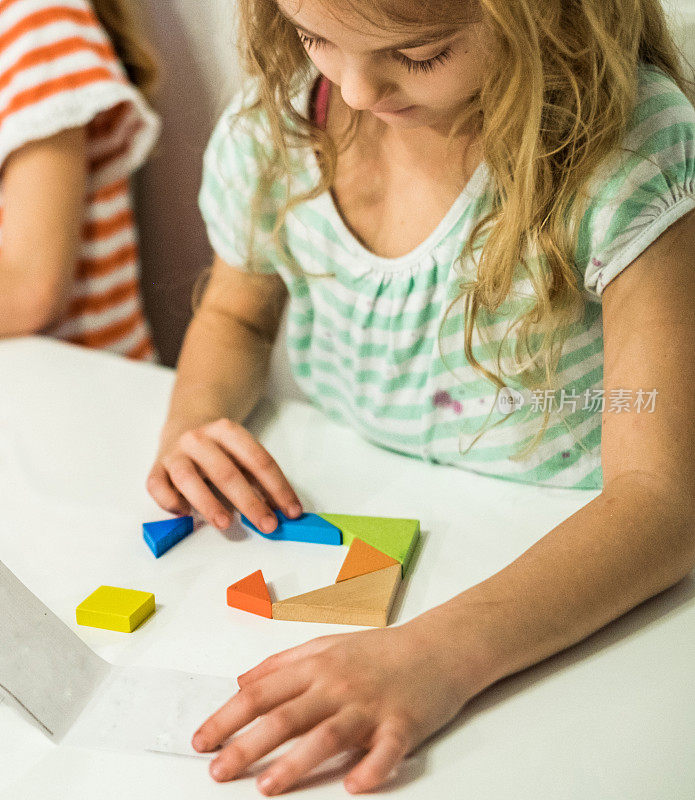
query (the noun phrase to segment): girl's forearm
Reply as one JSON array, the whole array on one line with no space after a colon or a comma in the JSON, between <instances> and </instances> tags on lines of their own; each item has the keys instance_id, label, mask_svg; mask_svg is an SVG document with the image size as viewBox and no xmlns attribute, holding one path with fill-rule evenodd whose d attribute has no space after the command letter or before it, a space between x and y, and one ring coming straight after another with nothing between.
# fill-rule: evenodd
<instances>
[{"instance_id":1,"label":"girl's forearm","mask_svg":"<svg viewBox=\"0 0 695 800\"><path fill-rule=\"evenodd\" d=\"M67 312L72 284L70 275L63 280L50 278L41 266L28 260L23 261L20 266L8 263L4 253L0 252L0 338L38 334L62 318Z\"/></svg>"},{"instance_id":2,"label":"girl's forearm","mask_svg":"<svg viewBox=\"0 0 695 800\"><path fill-rule=\"evenodd\" d=\"M25 335L37 332L47 323L43 305L37 292L32 293L32 288L25 279L14 270L7 267L0 257L0 338Z\"/></svg>"},{"instance_id":3,"label":"girl's forearm","mask_svg":"<svg viewBox=\"0 0 695 800\"><path fill-rule=\"evenodd\" d=\"M273 343L230 315L203 306L196 314L188 328L177 364L177 377L170 401L167 419L160 438L160 448L165 446L184 431L222 417L242 423L255 407L262 394L267 378Z\"/></svg>"},{"instance_id":4,"label":"girl's forearm","mask_svg":"<svg viewBox=\"0 0 695 800\"><path fill-rule=\"evenodd\" d=\"M60 131L52 136L27 143L10 154L5 165L2 181L3 200L2 243L0 255L0 337L36 333L62 318L67 311L72 294L83 220L87 177L87 161L86 128L82 126Z\"/></svg>"},{"instance_id":5,"label":"girl's forearm","mask_svg":"<svg viewBox=\"0 0 695 800\"><path fill-rule=\"evenodd\" d=\"M414 619L411 624L437 638L438 646L455 649L449 663L473 663L474 694L499 680L536 663L580 641L645 600L677 583L695 566L695 518L690 497L672 497L641 484L626 481L614 491L604 492L547 534L507 567L447 602Z\"/></svg>"}]
</instances>

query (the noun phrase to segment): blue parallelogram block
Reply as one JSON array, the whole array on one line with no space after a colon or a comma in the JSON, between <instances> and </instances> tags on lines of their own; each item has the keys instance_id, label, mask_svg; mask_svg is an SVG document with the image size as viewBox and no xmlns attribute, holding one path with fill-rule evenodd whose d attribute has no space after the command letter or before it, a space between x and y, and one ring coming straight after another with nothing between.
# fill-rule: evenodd
<instances>
[{"instance_id":1,"label":"blue parallelogram block","mask_svg":"<svg viewBox=\"0 0 695 800\"><path fill-rule=\"evenodd\" d=\"M143 523L143 538L157 559L193 531L193 516L182 516L176 518Z\"/></svg>"},{"instance_id":2,"label":"blue parallelogram block","mask_svg":"<svg viewBox=\"0 0 695 800\"><path fill-rule=\"evenodd\" d=\"M287 518L278 508L273 511L278 520L278 527L268 534L260 530L242 514L241 519L242 523L248 526L258 533L268 539L338 545L342 545L342 535L341 530L314 513L304 513L296 519Z\"/></svg>"}]
</instances>

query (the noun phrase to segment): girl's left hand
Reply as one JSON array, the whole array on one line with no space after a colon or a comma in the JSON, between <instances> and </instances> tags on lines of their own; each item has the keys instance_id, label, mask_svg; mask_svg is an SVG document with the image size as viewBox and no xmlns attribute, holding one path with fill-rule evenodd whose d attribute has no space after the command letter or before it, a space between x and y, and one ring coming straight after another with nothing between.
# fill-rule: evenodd
<instances>
[{"instance_id":1,"label":"girl's left hand","mask_svg":"<svg viewBox=\"0 0 695 800\"><path fill-rule=\"evenodd\" d=\"M271 656L237 679L241 690L203 724L193 738L193 747L202 753L218 748L229 736L259 717L258 723L228 743L210 764L210 773L216 781L229 781L286 741L303 734L291 748L272 763L258 778L258 788L266 795L276 794L294 786L301 778L331 756L356 747L368 752L344 779L344 786L351 794L370 790L382 784L405 755L455 716L467 701L485 687L479 668L480 654L471 647L469 659L460 652L462 637L447 635L419 617L401 626L321 637Z\"/></svg>"}]
</instances>

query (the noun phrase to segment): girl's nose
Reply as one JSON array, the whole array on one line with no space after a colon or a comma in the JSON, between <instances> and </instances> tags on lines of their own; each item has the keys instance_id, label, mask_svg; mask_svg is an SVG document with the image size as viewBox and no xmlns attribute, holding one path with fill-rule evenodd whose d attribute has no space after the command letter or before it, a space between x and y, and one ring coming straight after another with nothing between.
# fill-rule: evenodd
<instances>
[{"instance_id":1,"label":"girl's nose","mask_svg":"<svg viewBox=\"0 0 695 800\"><path fill-rule=\"evenodd\" d=\"M341 74L340 89L343 100L347 105L356 110L366 110L377 104L388 93L387 86L382 73L381 78L378 70L362 65L344 65Z\"/></svg>"}]
</instances>

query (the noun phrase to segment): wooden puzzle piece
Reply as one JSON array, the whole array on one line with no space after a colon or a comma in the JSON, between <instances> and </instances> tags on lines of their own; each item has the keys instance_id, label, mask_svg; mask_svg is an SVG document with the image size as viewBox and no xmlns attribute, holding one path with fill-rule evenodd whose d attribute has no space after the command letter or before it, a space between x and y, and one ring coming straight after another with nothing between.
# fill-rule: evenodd
<instances>
[{"instance_id":1,"label":"wooden puzzle piece","mask_svg":"<svg viewBox=\"0 0 695 800\"><path fill-rule=\"evenodd\" d=\"M270 596L261 570L260 569L228 587L227 592L227 604L232 607L272 619L272 605Z\"/></svg>"},{"instance_id":2,"label":"wooden puzzle piece","mask_svg":"<svg viewBox=\"0 0 695 800\"><path fill-rule=\"evenodd\" d=\"M416 519L361 516L326 513L322 512L318 515L341 530L343 544L351 544L354 538L359 538L376 549L390 556L400 562L402 566L402 575L406 575L420 532L420 522Z\"/></svg>"},{"instance_id":3,"label":"wooden puzzle piece","mask_svg":"<svg viewBox=\"0 0 695 800\"><path fill-rule=\"evenodd\" d=\"M273 619L383 627L388 624L388 619L396 594L401 582L401 567L398 563L383 569L346 580L303 594L292 597L272 604L272 613Z\"/></svg>"},{"instance_id":4,"label":"wooden puzzle piece","mask_svg":"<svg viewBox=\"0 0 695 800\"><path fill-rule=\"evenodd\" d=\"M397 560L375 548L358 538L354 538L350 546L348 553L336 579L336 583L391 566L401 564Z\"/></svg>"},{"instance_id":5,"label":"wooden puzzle piece","mask_svg":"<svg viewBox=\"0 0 695 800\"><path fill-rule=\"evenodd\" d=\"M319 515L311 513L304 513L296 519L287 518L278 508L273 511L278 520L278 527L268 534L260 530L242 514L241 519L242 523L250 527L255 531L268 539L339 545L343 543L340 529Z\"/></svg>"},{"instance_id":6,"label":"wooden puzzle piece","mask_svg":"<svg viewBox=\"0 0 695 800\"><path fill-rule=\"evenodd\" d=\"M157 559L193 531L193 516L182 516L180 517L151 522L143 523L143 538Z\"/></svg>"},{"instance_id":7,"label":"wooden puzzle piece","mask_svg":"<svg viewBox=\"0 0 695 800\"><path fill-rule=\"evenodd\" d=\"M148 617L155 611L155 598L153 593L110 586L101 586L86 598L76 609L76 622L81 625L107 629L122 632L132 632Z\"/></svg>"}]
</instances>

